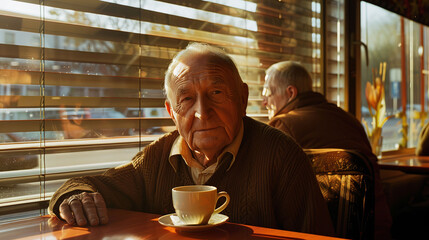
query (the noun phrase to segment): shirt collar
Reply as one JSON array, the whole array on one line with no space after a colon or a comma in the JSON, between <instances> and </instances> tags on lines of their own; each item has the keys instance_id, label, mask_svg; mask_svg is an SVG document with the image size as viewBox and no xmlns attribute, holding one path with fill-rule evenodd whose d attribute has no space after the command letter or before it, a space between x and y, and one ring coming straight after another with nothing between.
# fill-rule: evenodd
<instances>
[{"instance_id":1,"label":"shirt collar","mask_svg":"<svg viewBox=\"0 0 429 240\"><path fill-rule=\"evenodd\" d=\"M198 168L203 169L204 167L197 161L193 157L191 151L183 137L179 135L175 140L172 146L169 157L169 163L173 168L175 172L177 172L178 164L177 159L181 159L177 157L181 155L187 165L192 168ZM227 145L219 156L218 155L217 161L214 165L218 166L218 161L224 157L228 153L232 155L232 159L230 165L227 170L228 171L231 167L235 161L240 146L242 141L244 130L244 125L242 121L241 123L240 130L236 136L231 144Z\"/></svg>"}]
</instances>

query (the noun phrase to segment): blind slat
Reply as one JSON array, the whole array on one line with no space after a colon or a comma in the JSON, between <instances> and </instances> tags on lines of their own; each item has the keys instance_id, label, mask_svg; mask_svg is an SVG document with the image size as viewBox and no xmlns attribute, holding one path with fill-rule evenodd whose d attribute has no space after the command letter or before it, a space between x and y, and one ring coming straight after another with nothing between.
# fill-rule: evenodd
<instances>
[{"instance_id":1,"label":"blind slat","mask_svg":"<svg viewBox=\"0 0 429 240\"><path fill-rule=\"evenodd\" d=\"M117 129L121 128L126 129L145 129L153 127L166 126L172 126L173 124L172 120L168 118L152 118L148 119L144 118L139 119L137 118L128 118L124 119L83 119L79 120L79 125L77 125L72 121L55 119L37 120L4 120L0 121L0 128L3 129L2 133L25 132L39 132L43 123L44 131L63 131L65 126L69 126L76 127L69 131L108 129ZM128 133L125 130L124 133ZM50 140L56 140L55 138Z\"/></svg>"},{"instance_id":2,"label":"blind slat","mask_svg":"<svg viewBox=\"0 0 429 240\"><path fill-rule=\"evenodd\" d=\"M47 96L43 97L39 96L0 96L0 100L3 104L4 107L25 108L38 108L43 99L46 108L52 107L71 108L75 108L77 105L80 108L125 107L129 108L148 107L152 108L157 107L163 108L165 99L153 98L147 98L141 99L141 102L139 104L139 98L118 98L96 97L65 97ZM0 111L0 113L4 112L6 111Z\"/></svg>"}]
</instances>

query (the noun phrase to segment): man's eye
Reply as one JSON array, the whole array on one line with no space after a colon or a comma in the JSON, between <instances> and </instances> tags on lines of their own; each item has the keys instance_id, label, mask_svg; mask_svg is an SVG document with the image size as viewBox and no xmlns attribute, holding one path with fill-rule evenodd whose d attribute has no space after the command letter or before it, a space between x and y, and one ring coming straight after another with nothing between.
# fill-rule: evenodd
<instances>
[{"instance_id":1,"label":"man's eye","mask_svg":"<svg viewBox=\"0 0 429 240\"><path fill-rule=\"evenodd\" d=\"M214 102L221 103L225 101L226 99L226 95L224 91L222 90L213 90L211 93L211 98Z\"/></svg>"},{"instance_id":2,"label":"man's eye","mask_svg":"<svg viewBox=\"0 0 429 240\"><path fill-rule=\"evenodd\" d=\"M181 102L188 101L192 100L192 97L183 97L181 100Z\"/></svg>"}]
</instances>

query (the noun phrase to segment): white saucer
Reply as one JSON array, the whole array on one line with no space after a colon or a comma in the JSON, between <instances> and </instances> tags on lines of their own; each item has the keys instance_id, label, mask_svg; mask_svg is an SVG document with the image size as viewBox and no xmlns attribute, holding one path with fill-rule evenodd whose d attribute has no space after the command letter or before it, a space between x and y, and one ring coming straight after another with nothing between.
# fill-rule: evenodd
<instances>
[{"instance_id":1,"label":"white saucer","mask_svg":"<svg viewBox=\"0 0 429 240\"><path fill-rule=\"evenodd\" d=\"M188 231L201 231L209 229L215 227L224 223L228 221L229 217L225 215L221 214L213 214L209 221L207 225L187 225L182 222L181 221L176 214L177 213L171 213L173 214L168 214L160 217L158 220L159 223L164 226L176 228L177 230Z\"/></svg>"}]
</instances>

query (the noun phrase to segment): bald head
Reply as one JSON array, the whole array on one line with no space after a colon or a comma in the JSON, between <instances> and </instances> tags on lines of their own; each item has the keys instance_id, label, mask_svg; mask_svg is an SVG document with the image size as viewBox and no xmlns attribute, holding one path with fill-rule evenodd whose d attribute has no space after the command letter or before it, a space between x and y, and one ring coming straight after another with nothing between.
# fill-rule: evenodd
<instances>
[{"instance_id":1,"label":"bald head","mask_svg":"<svg viewBox=\"0 0 429 240\"><path fill-rule=\"evenodd\" d=\"M193 69L185 69L192 65L201 64L214 64L220 66L225 69L219 69L220 71L225 70L230 72L231 78L229 81L234 81L233 85L236 89L240 89L240 87L243 83L236 66L232 59L222 50L207 44L199 43L190 43L187 47L176 55L172 60L165 74L164 85L164 90L166 94L168 99L170 99L169 92L170 94L170 85L171 81L182 77L179 73L185 73ZM240 90L236 93L240 94Z\"/></svg>"}]
</instances>

